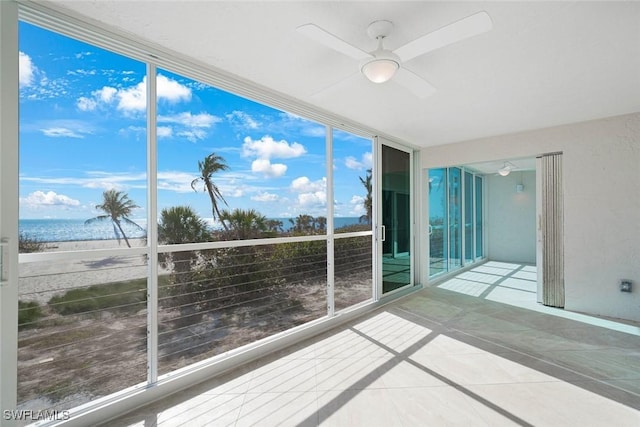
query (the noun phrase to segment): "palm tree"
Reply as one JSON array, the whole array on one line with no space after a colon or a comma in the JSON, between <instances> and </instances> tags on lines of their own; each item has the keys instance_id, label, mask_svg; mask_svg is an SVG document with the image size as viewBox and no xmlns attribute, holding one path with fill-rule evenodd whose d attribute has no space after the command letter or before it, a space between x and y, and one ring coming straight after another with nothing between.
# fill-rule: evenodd
<instances>
[{"instance_id":1,"label":"palm tree","mask_svg":"<svg viewBox=\"0 0 640 427\"><path fill-rule=\"evenodd\" d=\"M164 208L161 212L158 227L158 239L161 244L177 244L205 242L209 240L211 235L205 220L198 216L193 209L187 206L174 206L176 207ZM198 260L198 254L194 251L178 251L159 254L160 261L167 266L170 262L173 266L175 281L182 284L190 281L189 273L193 264Z\"/></svg>"},{"instance_id":2,"label":"palm tree","mask_svg":"<svg viewBox=\"0 0 640 427\"><path fill-rule=\"evenodd\" d=\"M95 206L99 210L103 211L105 214L85 221L85 225L98 221L111 220L116 238L119 243L122 236L129 248L131 246L122 228L121 221L134 226L143 231L143 228L128 218L131 214L133 210L139 208L129 197L126 193L112 189L103 192L103 203Z\"/></svg>"},{"instance_id":3,"label":"palm tree","mask_svg":"<svg viewBox=\"0 0 640 427\"><path fill-rule=\"evenodd\" d=\"M289 218L289 222L293 225L292 231L293 229L294 234L314 234L315 228L315 219L311 215L305 214L300 214L294 219Z\"/></svg>"},{"instance_id":4,"label":"palm tree","mask_svg":"<svg viewBox=\"0 0 640 427\"><path fill-rule=\"evenodd\" d=\"M271 233L276 235L282 232L283 230L283 222L279 220L275 219L270 219L266 220L267 231Z\"/></svg>"},{"instance_id":5,"label":"palm tree","mask_svg":"<svg viewBox=\"0 0 640 427\"><path fill-rule=\"evenodd\" d=\"M196 186L200 180L204 186L203 191L207 192L210 198L212 206L212 213L213 219L220 218L220 212L218 206L218 202L221 201L228 206L219 189L212 179L213 174L219 171L228 170L228 167L223 157L219 156L214 153L212 153L205 157L204 161L198 161L198 165L200 176L192 181L191 186L194 191L197 191ZM223 227L227 230L226 226L223 221Z\"/></svg>"},{"instance_id":6,"label":"palm tree","mask_svg":"<svg viewBox=\"0 0 640 427\"><path fill-rule=\"evenodd\" d=\"M364 206L367 214L361 216L358 220L362 223L371 224L372 220L372 169L367 169L365 178L359 177L362 184L367 190L367 194L364 200Z\"/></svg>"},{"instance_id":7,"label":"palm tree","mask_svg":"<svg viewBox=\"0 0 640 427\"><path fill-rule=\"evenodd\" d=\"M158 226L158 239L161 244L176 244L205 242L210 239L210 231L205 221L197 215L191 207L187 206L173 206L175 207L165 208L161 211L160 220Z\"/></svg>"},{"instance_id":8,"label":"palm tree","mask_svg":"<svg viewBox=\"0 0 640 427\"><path fill-rule=\"evenodd\" d=\"M234 239L242 240L262 237L262 234L268 230L268 227L266 217L262 215L254 209L250 209L246 210L242 209L235 209L232 211L224 210L220 216L220 220L227 225L226 229L232 231Z\"/></svg>"},{"instance_id":9,"label":"palm tree","mask_svg":"<svg viewBox=\"0 0 640 427\"><path fill-rule=\"evenodd\" d=\"M317 216L319 217L314 218L314 229L316 229L322 232L326 231L327 221L326 217L322 216Z\"/></svg>"}]
</instances>

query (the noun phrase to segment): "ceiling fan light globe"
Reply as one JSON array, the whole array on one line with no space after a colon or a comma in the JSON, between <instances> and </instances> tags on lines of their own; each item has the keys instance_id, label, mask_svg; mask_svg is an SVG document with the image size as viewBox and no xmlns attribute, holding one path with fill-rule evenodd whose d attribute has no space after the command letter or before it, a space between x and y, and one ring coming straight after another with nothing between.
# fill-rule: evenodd
<instances>
[{"instance_id":1,"label":"ceiling fan light globe","mask_svg":"<svg viewBox=\"0 0 640 427\"><path fill-rule=\"evenodd\" d=\"M510 173L511 169L506 167L504 168L503 168L498 171L499 175L504 176L508 176Z\"/></svg>"},{"instance_id":2,"label":"ceiling fan light globe","mask_svg":"<svg viewBox=\"0 0 640 427\"><path fill-rule=\"evenodd\" d=\"M374 59L362 65L361 71L371 82L378 83L383 83L391 79L399 68L399 63L391 59Z\"/></svg>"}]
</instances>

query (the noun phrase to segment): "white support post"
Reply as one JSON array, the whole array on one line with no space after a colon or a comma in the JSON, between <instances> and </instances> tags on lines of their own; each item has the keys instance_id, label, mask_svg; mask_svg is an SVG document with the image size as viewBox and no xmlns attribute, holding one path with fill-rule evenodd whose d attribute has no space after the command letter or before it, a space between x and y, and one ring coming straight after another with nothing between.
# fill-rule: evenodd
<instances>
[{"instance_id":1,"label":"white support post","mask_svg":"<svg viewBox=\"0 0 640 427\"><path fill-rule=\"evenodd\" d=\"M335 313L334 287L335 289L335 257L334 250L335 246L334 231L334 202L333 155L333 128L327 125L325 129L326 135L326 187L327 218L326 220L327 244L327 315L331 318Z\"/></svg>"},{"instance_id":2,"label":"white support post","mask_svg":"<svg viewBox=\"0 0 640 427\"><path fill-rule=\"evenodd\" d=\"M158 375L158 251L157 220L157 102L156 79L156 65L147 62L147 200L147 240L148 260L147 319L147 379L149 384L157 383Z\"/></svg>"},{"instance_id":3,"label":"white support post","mask_svg":"<svg viewBox=\"0 0 640 427\"><path fill-rule=\"evenodd\" d=\"M372 246L373 244L372 257L373 276L372 287L373 285L372 293L373 301L376 302L379 300L382 293L382 247L381 238L382 234L381 227L381 216L382 211L381 202L381 144L377 135L373 139L372 180L372 213L373 233Z\"/></svg>"},{"instance_id":4,"label":"white support post","mask_svg":"<svg viewBox=\"0 0 640 427\"><path fill-rule=\"evenodd\" d=\"M17 363L18 329L18 226L19 210L18 205L19 195L18 191L19 137L19 85L18 4L14 1L0 1L0 86L0 177L0 237L1 241L0 292L0 416L2 425L15 425L16 420L6 419L4 411L16 410L17 405Z\"/></svg>"}]
</instances>

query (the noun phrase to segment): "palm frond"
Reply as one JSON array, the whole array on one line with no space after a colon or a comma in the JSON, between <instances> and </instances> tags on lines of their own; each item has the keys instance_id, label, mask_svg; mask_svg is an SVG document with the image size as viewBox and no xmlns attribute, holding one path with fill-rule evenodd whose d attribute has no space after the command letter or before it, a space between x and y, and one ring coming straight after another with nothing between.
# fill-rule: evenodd
<instances>
[{"instance_id":1,"label":"palm frond","mask_svg":"<svg viewBox=\"0 0 640 427\"><path fill-rule=\"evenodd\" d=\"M103 221L111 218L110 217L109 215L101 215L87 220L83 223L86 225L88 225L97 221Z\"/></svg>"}]
</instances>

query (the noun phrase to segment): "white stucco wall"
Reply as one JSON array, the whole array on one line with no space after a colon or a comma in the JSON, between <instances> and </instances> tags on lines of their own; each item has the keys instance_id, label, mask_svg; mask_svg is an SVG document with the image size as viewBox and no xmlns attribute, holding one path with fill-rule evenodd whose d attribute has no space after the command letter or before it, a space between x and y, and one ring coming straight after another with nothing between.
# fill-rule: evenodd
<instances>
[{"instance_id":1,"label":"white stucco wall","mask_svg":"<svg viewBox=\"0 0 640 427\"><path fill-rule=\"evenodd\" d=\"M528 157L548 152L563 151L563 164L565 223L565 273L566 309L576 311L640 321L640 113L508 135L499 136L422 149L421 156L423 168L457 165L501 159ZM622 277L634 281L633 293L619 292L619 281Z\"/></svg>"},{"instance_id":2,"label":"white stucco wall","mask_svg":"<svg viewBox=\"0 0 640 427\"><path fill-rule=\"evenodd\" d=\"M536 264L536 205L535 174L534 170L524 172L514 172L507 176L491 175L486 177L487 209L487 227L488 259L498 261ZM516 185L522 183L525 189L520 193L516 193Z\"/></svg>"}]
</instances>

